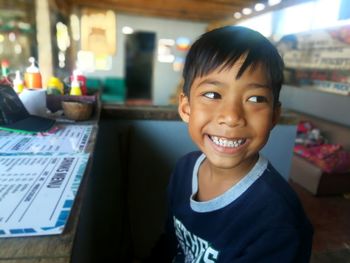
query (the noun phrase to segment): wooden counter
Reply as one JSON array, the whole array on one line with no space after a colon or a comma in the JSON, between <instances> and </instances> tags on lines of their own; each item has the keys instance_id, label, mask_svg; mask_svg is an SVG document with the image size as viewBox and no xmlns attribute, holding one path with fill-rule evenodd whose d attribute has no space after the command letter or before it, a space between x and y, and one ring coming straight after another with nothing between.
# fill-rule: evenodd
<instances>
[{"instance_id":1,"label":"wooden counter","mask_svg":"<svg viewBox=\"0 0 350 263\"><path fill-rule=\"evenodd\" d=\"M98 123L100 112L100 103L98 100L95 112L90 121L78 122L75 124L91 124L93 127L85 153L91 153L82 179L76 197L63 233L58 235L36 236L18 237L0 238L0 263L13 263L17 262L24 263L62 263L71 262L71 258L79 220L82 204L89 179L92 165L92 159L98 132Z\"/></svg>"},{"instance_id":2,"label":"wooden counter","mask_svg":"<svg viewBox=\"0 0 350 263\"><path fill-rule=\"evenodd\" d=\"M148 105L150 106L139 106L120 104L104 104L102 107L102 113L101 111L102 118L114 119L119 120L172 120L176 121L181 120L176 105L162 106ZM297 115L291 112L283 111L279 120L278 124L292 125L297 124L298 120Z\"/></svg>"},{"instance_id":3,"label":"wooden counter","mask_svg":"<svg viewBox=\"0 0 350 263\"><path fill-rule=\"evenodd\" d=\"M35 263L37 262L44 263L48 262L53 263L70 262L75 235L77 228L81 206L85 191L92 163L92 156L90 156L87 166L76 197L65 228L63 234L57 235L20 237L0 238L0 262L12 263L16 262ZM86 152L92 154L94 149L98 128L97 124L94 124Z\"/></svg>"},{"instance_id":4,"label":"wooden counter","mask_svg":"<svg viewBox=\"0 0 350 263\"><path fill-rule=\"evenodd\" d=\"M148 106L141 106L118 104L103 104L101 114L103 118L108 118L119 119L126 120L124 119L132 120L130 119L147 120L181 120L177 111L177 106L156 106L152 105Z\"/></svg>"}]
</instances>

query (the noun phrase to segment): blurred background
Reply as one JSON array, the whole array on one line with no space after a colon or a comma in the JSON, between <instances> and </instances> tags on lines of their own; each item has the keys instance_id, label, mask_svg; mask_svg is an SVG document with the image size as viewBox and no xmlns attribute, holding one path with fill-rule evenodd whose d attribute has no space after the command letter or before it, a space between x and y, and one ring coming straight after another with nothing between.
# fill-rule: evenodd
<instances>
[{"instance_id":1,"label":"blurred background","mask_svg":"<svg viewBox=\"0 0 350 263\"><path fill-rule=\"evenodd\" d=\"M152 1L134 0L93 1L85 0L0 0L0 55L3 74L13 73L17 70L24 72L29 65L28 58L35 57L41 71L44 86L52 75L64 79L77 68L94 82L105 84L107 90L119 81L129 98L144 99L155 105L166 105L176 102L177 87L181 84L181 71L186 53L192 42L204 32L225 25L243 25L259 31L276 44L282 53L308 45L313 45L318 42L323 48L334 47L334 43L322 36L322 32L306 39L308 33L331 28L344 28L334 33L333 38L342 39L342 44L337 45L343 47L349 45L350 4L348 0L275 0L251 1L229 0ZM291 54L287 64L293 68L305 68L303 64L295 66L295 55ZM118 99L111 97L109 102L123 102L125 97ZM295 71L291 77L290 71L286 81L295 81ZM345 73L340 82L348 79ZM329 74L322 71L319 75Z\"/></svg>"},{"instance_id":2,"label":"blurred background","mask_svg":"<svg viewBox=\"0 0 350 263\"><path fill-rule=\"evenodd\" d=\"M176 107L178 94L182 87L182 69L187 52L194 41L205 32L225 25L241 25L259 31L275 45L283 58L286 66L284 74L285 79L280 98L283 108L282 118L273 131L277 142L268 149L286 172L285 177L298 194L315 228L312 263L350 263L350 128L350 96L350 0L97 0L0 0L0 43L1 81L13 81L16 70L23 76L30 64L29 58L33 57L41 73L43 88L49 87L49 80L56 77L68 86L74 71L85 77L88 90L100 91L102 103L98 137L88 189L85 197L73 251L72 262L130 262L130 258L142 258L148 254L162 227L165 205L165 191L169 175L178 157L195 148L187 134L186 125L178 120ZM289 154L279 154L278 148L282 148Z\"/></svg>"}]
</instances>

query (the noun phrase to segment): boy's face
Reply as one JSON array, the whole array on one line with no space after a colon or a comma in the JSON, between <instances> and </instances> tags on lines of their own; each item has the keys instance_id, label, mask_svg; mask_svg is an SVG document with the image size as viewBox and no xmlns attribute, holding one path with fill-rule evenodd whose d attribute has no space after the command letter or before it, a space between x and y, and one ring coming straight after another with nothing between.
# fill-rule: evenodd
<instances>
[{"instance_id":1,"label":"boy's face","mask_svg":"<svg viewBox=\"0 0 350 263\"><path fill-rule=\"evenodd\" d=\"M277 122L280 112L280 106L274 106L272 89L267 86L267 79L264 70L259 66L252 70L249 67L240 78L236 80L236 76L243 61L238 61L232 68L221 71L217 70L205 76L196 78L193 83L190 90L190 99L183 94L180 95L179 104L179 113L183 121L187 122L189 126L189 132L192 139L206 156L211 165L218 168L231 169L243 174L251 169L257 159L258 153L267 141L270 131Z\"/></svg>"}]
</instances>

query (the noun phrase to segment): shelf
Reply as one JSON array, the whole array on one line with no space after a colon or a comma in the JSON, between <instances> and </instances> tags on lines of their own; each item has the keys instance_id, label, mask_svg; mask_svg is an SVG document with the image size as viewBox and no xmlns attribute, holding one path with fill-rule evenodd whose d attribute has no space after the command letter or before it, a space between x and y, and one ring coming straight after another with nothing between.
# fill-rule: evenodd
<instances>
[{"instance_id":1,"label":"shelf","mask_svg":"<svg viewBox=\"0 0 350 263\"><path fill-rule=\"evenodd\" d=\"M287 85L283 85L280 96L280 100L282 103L282 107L288 109L299 112L315 116L322 119L340 124L346 126L350 126L350 120L349 116L350 108L350 96L347 96L321 91L312 87L298 87Z\"/></svg>"}]
</instances>

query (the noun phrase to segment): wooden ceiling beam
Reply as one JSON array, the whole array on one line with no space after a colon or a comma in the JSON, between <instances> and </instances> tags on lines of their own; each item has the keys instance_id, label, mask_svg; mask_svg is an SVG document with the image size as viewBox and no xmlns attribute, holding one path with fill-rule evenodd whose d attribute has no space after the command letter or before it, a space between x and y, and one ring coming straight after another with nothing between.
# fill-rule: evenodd
<instances>
[{"instance_id":1,"label":"wooden ceiling beam","mask_svg":"<svg viewBox=\"0 0 350 263\"><path fill-rule=\"evenodd\" d=\"M192 0L190 1L205 2L209 2L214 3L218 5L219 4L223 4L231 6L234 6L247 7L255 5L258 1L256 0Z\"/></svg>"},{"instance_id":2,"label":"wooden ceiling beam","mask_svg":"<svg viewBox=\"0 0 350 263\"><path fill-rule=\"evenodd\" d=\"M200 12L198 13L206 12L210 12L217 13L215 12L225 13L229 12L229 8L240 8L236 5L221 5L208 1L205 2L189 0L154 0L150 1L138 0L104 0L100 1L92 0L72 0L72 2L78 4L83 5L87 5L102 4L110 7L111 8L146 8L149 10L156 9L167 10L176 12L180 11L193 12Z\"/></svg>"},{"instance_id":3,"label":"wooden ceiling beam","mask_svg":"<svg viewBox=\"0 0 350 263\"><path fill-rule=\"evenodd\" d=\"M234 24L239 22L233 18L233 14L238 11L241 12L243 8L248 7L253 8L256 2L262 2L259 0L65 0L72 6L89 7L94 8L111 9L117 12L139 15L187 20L193 20L218 24L226 24L224 23ZM281 4L273 7L268 7L259 14L281 8L285 6L313 0L284 0ZM245 16L241 19L246 19L258 15L254 11L251 15Z\"/></svg>"},{"instance_id":4,"label":"wooden ceiling beam","mask_svg":"<svg viewBox=\"0 0 350 263\"><path fill-rule=\"evenodd\" d=\"M71 4L88 7L107 8L122 12L147 15L153 16L173 18L207 21L206 22L214 20L223 19L242 9L242 7L236 5L231 1L229 2L226 0L227 4L223 3L218 4L214 1L180 0L151 0L153 1L145 0L102 0L98 1L94 0L70 0Z\"/></svg>"},{"instance_id":5,"label":"wooden ceiling beam","mask_svg":"<svg viewBox=\"0 0 350 263\"><path fill-rule=\"evenodd\" d=\"M124 13L134 15L138 15L156 17L160 17L178 19L183 19L201 21L210 21L212 18L212 16L207 16L204 14L196 14L177 12L162 10L153 9L151 10L136 8L132 8L128 7L128 8L127 8L120 7L112 9L118 13ZM107 7L99 5L96 5L92 6L83 6L85 7L106 9Z\"/></svg>"}]
</instances>

